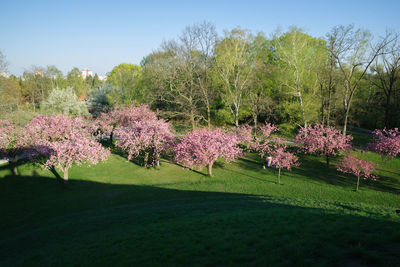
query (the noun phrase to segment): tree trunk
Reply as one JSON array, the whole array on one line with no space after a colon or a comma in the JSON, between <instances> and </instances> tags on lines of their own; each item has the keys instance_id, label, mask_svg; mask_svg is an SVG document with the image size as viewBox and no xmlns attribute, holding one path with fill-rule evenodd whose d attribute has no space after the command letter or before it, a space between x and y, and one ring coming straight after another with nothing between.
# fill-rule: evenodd
<instances>
[{"instance_id":1,"label":"tree trunk","mask_svg":"<svg viewBox=\"0 0 400 267\"><path fill-rule=\"evenodd\" d=\"M18 175L17 164L17 159L14 158L10 160L10 164L11 170L13 175L16 176Z\"/></svg>"},{"instance_id":2,"label":"tree trunk","mask_svg":"<svg viewBox=\"0 0 400 267\"><path fill-rule=\"evenodd\" d=\"M208 176L212 177L210 176L212 176L212 171L213 161L211 164L210 162L207 166L207 170Z\"/></svg>"},{"instance_id":3,"label":"tree trunk","mask_svg":"<svg viewBox=\"0 0 400 267\"><path fill-rule=\"evenodd\" d=\"M63 172L64 185L65 183L67 186L68 182L68 169L66 168Z\"/></svg>"},{"instance_id":4,"label":"tree trunk","mask_svg":"<svg viewBox=\"0 0 400 267\"><path fill-rule=\"evenodd\" d=\"M210 107L207 103L207 117L208 129L211 129L211 114Z\"/></svg>"},{"instance_id":5,"label":"tree trunk","mask_svg":"<svg viewBox=\"0 0 400 267\"><path fill-rule=\"evenodd\" d=\"M386 128L390 128L389 124L390 112L391 107L390 104L391 96L391 92L389 91L388 95L386 96L386 100L385 117L385 126Z\"/></svg>"},{"instance_id":6,"label":"tree trunk","mask_svg":"<svg viewBox=\"0 0 400 267\"><path fill-rule=\"evenodd\" d=\"M190 114L190 120L192 127L192 129L195 129L195 120L194 113L193 109L191 109Z\"/></svg>"},{"instance_id":7,"label":"tree trunk","mask_svg":"<svg viewBox=\"0 0 400 267\"><path fill-rule=\"evenodd\" d=\"M330 165L330 160L329 155L326 155L326 159L327 167L328 169Z\"/></svg>"},{"instance_id":8,"label":"tree trunk","mask_svg":"<svg viewBox=\"0 0 400 267\"><path fill-rule=\"evenodd\" d=\"M235 108L235 126L238 127L239 125L239 113L237 108Z\"/></svg>"},{"instance_id":9,"label":"tree trunk","mask_svg":"<svg viewBox=\"0 0 400 267\"><path fill-rule=\"evenodd\" d=\"M299 89L297 89L298 100L300 105L302 116L303 121L304 125L304 128L307 128L307 122L305 116L305 112L302 98L301 93Z\"/></svg>"},{"instance_id":10,"label":"tree trunk","mask_svg":"<svg viewBox=\"0 0 400 267\"><path fill-rule=\"evenodd\" d=\"M15 176L19 175L18 174L17 165L15 164L13 164L12 169L12 174Z\"/></svg>"},{"instance_id":11,"label":"tree trunk","mask_svg":"<svg viewBox=\"0 0 400 267\"><path fill-rule=\"evenodd\" d=\"M110 147L113 143L113 134L115 127L113 127L111 133L110 132L109 142Z\"/></svg>"},{"instance_id":12,"label":"tree trunk","mask_svg":"<svg viewBox=\"0 0 400 267\"><path fill-rule=\"evenodd\" d=\"M145 152L144 161L144 166L146 167L148 163L149 156L149 152Z\"/></svg>"},{"instance_id":13,"label":"tree trunk","mask_svg":"<svg viewBox=\"0 0 400 267\"><path fill-rule=\"evenodd\" d=\"M357 178L357 182L356 191L358 191L359 187L359 183L360 177L358 174Z\"/></svg>"},{"instance_id":14,"label":"tree trunk","mask_svg":"<svg viewBox=\"0 0 400 267\"><path fill-rule=\"evenodd\" d=\"M349 112L349 108L347 108L345 114L344 124L343 129L343 136L346 136L347 127L348 117Z\"/></svg>"},{"instance_id":15,"label":"tree trunk","mask_svg":"<svg viewBox=\"0 0 400 267\"><path fill-rule=\"evenodd\" d=\"M255 129L257 126L258 120L257 116L258 117L256 113L253 113L253 117L254 125Z\"/></svg>"},{"instance_id":16,"label":"tree trunk","mask_svg":"<svg viewBox=\"0 0 400 267\"><path fill-rule=\"evenodd\" d=\"M330 126L330 120L331 108L332 94L332 90L330 87L329 90L327 104L327 114L326 125L329 126Z\"/></svg>"},{"instance_id":17,"label":"tree trunk","mask_svg":"<svg viewBox=\"0 0 400 267\"><path fill-rule=\"evenodd\" d=\"M281 168L278 168L278 184L280 184L280 180Z\"/></svg>"}]
</instances>

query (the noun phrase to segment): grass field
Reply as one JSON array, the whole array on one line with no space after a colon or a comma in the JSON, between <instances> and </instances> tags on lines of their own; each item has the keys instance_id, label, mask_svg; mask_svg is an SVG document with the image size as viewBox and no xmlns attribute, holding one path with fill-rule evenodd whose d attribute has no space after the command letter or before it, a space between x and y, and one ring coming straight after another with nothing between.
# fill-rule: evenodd
<instances>
[{"instance_id":1,"label":"grass field","mask_svg":"<svg viewBox=\"0 0 400 267\"><path fill-rule=\"evenodd\" d=\"M378 162L380 179L376 181L362 181L359 192L355 192L356 177L338 173L333 166L329 170L325 167L323 159L307 155L301 158L302 165L291 172L283 171L280 186L276 182L278 172L274 169L262 169L259 160L252 154L231 164L216 162L213 177L206 177L205 173L186 170L164 160L159 169L144 169L114 153L107 162L89 168L77 167L70 170L70 183L67 187L49 171L29 165L19 166L20 177L12 177L7 165L0 165L0 266L31 265L40 266L93 265L149 265L153 266L180 265L313 265L361 266L366 265L400 266L400 215L394 212L400 208L400 158L384 163L377 154L367 153L361 156Z\"/></svg>"}]
</instances>

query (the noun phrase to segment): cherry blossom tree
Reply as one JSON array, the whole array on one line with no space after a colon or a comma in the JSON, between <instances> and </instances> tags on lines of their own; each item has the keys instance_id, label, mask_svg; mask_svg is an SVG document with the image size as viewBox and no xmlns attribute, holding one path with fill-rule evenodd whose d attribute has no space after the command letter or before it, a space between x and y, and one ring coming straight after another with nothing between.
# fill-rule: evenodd
<instances>
[{"instance_id":1,"label":"cherry blossom tree","mask_svg":"<svg viewBox=\"0 0 400 267\"><path fill-rule=\"evenodd\" d=\"M21 152L22 148L18 146L17 141L19 134L19 129L10 122L6 120L0 120L0 157L5 157L9 159L11 170L14 175L18 175L16 164L17 158L17 154Z\"/></svg>"},{"instance_id":2,"label":"cherry blossom tree","mask_svg":"<svg viewBox=\"0 0 400 267\"><path fill-rule=\"evenodd\" d=\"M158 163L161 153L168 150L172 143L174 136L172 132L171 125L163 120L145 118L145 119L132 122L127 127L120 127L116 128L115 132L119 139L115 145L128 153L128 161L141 155L144 157L144 164L146 165L149 161Z\"/></svg>"},{"instance_id":3,"label":"cherry blossom tree","mask_svg":"<svg viewBox=\"0 0 400 267\"><path fill-rule=\"evenodd\" d=\"M253 139L252 130L253 132L253 127L247 124L245 124L234 128L234 134L236 135L241 146L245 147L248 149L252 148L254 140Z\"/></svg>"},{"instance_id":4,"label":"cherry blossom tree","mask_svg":"<svg viewBox=\"0 0 400 267\"><path fill-rule=\"evenodd\" d=\"M360 181L360 177L363 177L365 179L370 179L375 180L379 177L377 176L372 174L376 167L375 163L374 163L370 161L359 159L355 157L350 155L346 155L341 162L339 162L336 169L344 173L348 173L357 176L357 182L356 191L358 191Z\"/></svg>"},{"instance_id":5,"label":"cherry blossom tree","mask_svg":"<svg viewBox=\"0 0 400 267\"><path fill-rule=\"evenodd\" d=\"M271 140L275 139L271 137L271 133L279 131L279 128L270 123L264 123L266 124L258 128L258 135L253 143L253 149L257 151L260 155L261 158L264 158L265 154L267 154L271 149L271 144L272 146Z\"/></svg>"},{"instance_id":6,"label":"cherry blossom tree","mask_svg":"<svg viewBox=\"0 0 400 267\"><path fill-rule=\"evenodd\" d=\"M382 158L389 160L395 157L400 154L400 131L398 128L387 130L386 131L386 128L382 130L376 129L373 133L373 134L376 139L377 140L373 143L369 144L369 147L373 148L377 153L382 154Z\"/></svg>"},{"instance_id":7,"label":"cherry blossom tree","mask_svg":"<svg viewBox=\"0 0 400 267\"><path fill-rule=\"evenodd\" d=\"M306 153L311 154L316 154L327 157L326 158L327 167L329 168L329 164L330 158L335 156L343 151L351 149L351 145L352 137L342 135L340 131L332 127L325 127L322 125L318 124L314 126L309 126L306 128L301 128L294 141L296 143L301 144L304 146L302 150Z\"/></svg>"},{"instance_id":8,"label":"cherry blossom tree","mask_svg":"<svg viewBox=\"0 0 400 267\"><path fill-rule=\"evenodd\" d=\"M210 129L198 129L186 134L180 143L176 145L174 150L175 154L175 161L189 168L197 167L201 169L207 165L208 171L208 175L212 177L212 167L215 161L219 158L223 158L228 162L232 161L242 155L242 149L238 147L240 141L236 134L231 133L227 133L220 129L208 130Z\"/></svg>"},{"instance_id":9,"label":"cherry blossom tree","mask_svg":"<svg viewBox=\"0 0 400 267\"><path fill-rule=\"evenodd\" d=\"M29 124L25 126L23 133L18 141L21 146L28 146L32 148L29 152L28 156L30 160L40 162L42 166L49 169L56 168L60 169L63 173L64 183L68 184L68 171L73 165L90 164L96 164L107 159L110 153L109 150L105 149L97 142L93 138L89 130L81 118L77 118L73 119L67 116L61 114L48 116L40 115L34 118Z\"/></svg>"},{"instance_id":10,"label":"cherry blossom tree","mask_svg":"<svg viewBox=\"0 0 400 267\"><path fill-rule=\"evenodd\" d=\"M146 121L157 120L157 114L154 112L146 105L135 106L135 102L130 106L124 106L119 109L114 109L107 113L101 113L100 116L95 119L91 125L92 131L99 139L109 137L111 143L114 135L114 130L118 127L127 127L133 123L141 121Z\"/></svg>"},{"instance_id":11,"label":"cherry blossom tree","mask_svg":"<svg viewBox=\"0 0 400 267\"><path fill-rule=\"evenodd\" d=\"M287 150L288 146L284 143L284 141L278 138L275 138L272 142L272 143L269 147L267 152L270 157L272 158L271 165L276 167L277 169L278 167L278 184L280 184L280 180L281 168L285 168L290 171L292 167L297 166L301 165L300 164L297 157L292 153L288 151Z\"/></svg>"}]
</instances>

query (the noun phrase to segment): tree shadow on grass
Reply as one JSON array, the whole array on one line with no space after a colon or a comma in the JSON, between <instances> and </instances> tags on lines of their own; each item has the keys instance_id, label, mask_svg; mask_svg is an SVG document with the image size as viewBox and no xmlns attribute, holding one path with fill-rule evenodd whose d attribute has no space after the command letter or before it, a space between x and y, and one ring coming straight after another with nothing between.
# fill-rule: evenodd
<instances>
[{"instance_id":1,"label":"tree shadow on grass","mask_svg":"<svg viewBox=\"0 0 400 267\"><path fill-rule=\"evenodd\" d=\"M0 224L0 264L4 266L26 263L37 266L50 265L72 265L78 263L84 265L112 265L116 262L126 265L187 265L201 262L205 265L218 265L222 263L230 265L244 264L261 266L270 265L373 265L400 266L400 235L398 231L400 220L386 219L378 214L357 215L362 210L343 204L340 208L355 215L350 215L338 210L328 210L277 203L275 198L240 194L169 189L159 187L101 183L90 181L71 179L67 190L52 178L37 176L7 176L0 179L0 209L2 213Z\"/></svg>"},{"instance_id":2,"label":"tree shadow on grass","mask_svg":"<svg viewBox=\"0 0 400 267\"><path fill-rule=\"evenodd\" d=\"M324 182L324 183L347 188L355 188L356 182L356 177L354 176L341 173L336 170L335 165L338 159L332 159L329 169L326 165L323 158L310 155L299 155L300 166L293 168L291 172L296 175L306 177L304 178L318 182ZM398 180L394 178L385 176L381 176L376 181L362 180L360 186L366 186L369 188L385 192L396 193L400 193L400 189L398 186ZM260 172L265 171L262 167L262 162L246 158L240 158L236 164L242 169L254 172Z\"/></svg>"},{"instance_id":3,"label":"tree shadow on grass","mask_svg":"<svg viewBox=\"0 0 400 267\"><path fill-rule=\"evenodd\" d=\"M52 174L54 174L55 177L60 180L62 180L64 179L60 176L55 167L52 167L49 169ZM38 176L37 174L33 176ZM35 173L37 172L35 171L34 171Z\"/></svg>"},{"instance_id":4,"label":"tree shadow on grass","mask_svg":"<svg viewBox=\"0 0 400 267\"><path fill-rule=\"evenodd\" d=\"M268 168L264 169L263 166L263 162L250 159L246 158L239 158L239 159L236 163L240 168L254 172L264 172L269 169L270 170L273 168Z\"/></svg>"},{"instance_id":5,"label":"tree shadow on grass","mask_svg":"<svg viewBox=\"0 0 400 267\"><path fill-rule=\"evenodd\" d=\"M246 176L244 177L250 178L256 180L263 181L261 182L271 183L275 184L275 182L269 181L265 179L259 178L261 177L256 177L248 174L244 172L234 171L236 170L231 170L229 171L237 174L240 174L242 176Z\"/></svg>"},{"instance_id":6,"label":"tree shadow on grass","mask_svg":"<svg viewBox=\"0 0 400 267\"><path fill-rule=\"evenodd\" d=\"M312 156L303 156L301 160L301 164L299 167L293 168L293 173L303 176L315 181L322 181L328 184L349 188L355 188L357 180L356 176L349 174L345 174L340 172L336 170L335 166L336 160L333 160L329 168L327 168L326 164L319 159ZM396 193L400 193L400 189L396 186L397 184L397 180L391 177L384 176L380 176L376 181L360 179L360 186L367 186L372 189L377 190L384 192Z\"/></svg>"},{"instance_id":7,"label":"tree shadow on grass","mask_svg":"<svg viewBox=\"0 0 400 267\"><path fill-rule=\"evenodd\" d=\"M193 172L201 175L204 176L208 177L208 175L198 170L196 170L192 168L185 167L185 166L177 162L171 162L174 164L177 166L178 166L184 169L187 169Z\"/></svg>"},{"instance_id":8,"label":"tree shadow on grass","mask_svg":"<svg viewBox=\"0 0 400 267\"><path fill-rule=\"evenodd\" d=\"M360 179L360 186L366 186L372 189L376 189L385 192L400 194L400 190L399 181L391 177L383 176L384 175L379 175L379 177L374 181L369 179L363 180L365 179ZM353 180L356 181L355 175L354 178Z\"/></svg>"},{"instance_id":9,"label":"tree shadow on grass","mask_svg":"<svg viewBox=\"0 0 400 267\"><path fill-rule=\"evenodd\" d=\"M16 162L12 164L10 163L5 163L1 165L0 166L0 170L10 170L10 174L12 174L12 169L13 165L17 167L17 168L21 166L26 164L29 161L22 159L21 159Z\"/></svg>"}]
</instances>

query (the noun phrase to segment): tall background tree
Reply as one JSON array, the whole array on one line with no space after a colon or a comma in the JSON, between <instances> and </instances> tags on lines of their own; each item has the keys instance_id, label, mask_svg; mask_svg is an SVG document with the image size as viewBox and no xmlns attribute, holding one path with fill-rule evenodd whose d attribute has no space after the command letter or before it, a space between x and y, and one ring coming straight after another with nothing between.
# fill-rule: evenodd
<instances>
[{"instance_id":1,"label":"tall background tree","mask_svg":"<svg viewBox=\"0 0 400 267\"><path fill-rule=\"evenodd\" d=\"M254 58L250 51L250 47L253 37L248 30L237 28L229 32L225 32L225 36L217 45L215 63L216 76L222 87L222 91L221 93L223 101L228 107L233 117L233 121L236 126L238 126L243 104L248 92L252 73L252 66L254 63Z\"/></svg>"},{"instance_id":2,"label":"tall background tree","mask_svg":"<svg viewBox=\"0 0 400 267\"><path fill-rule=\"evenodd\" d=\"M377 57L371 67L374 75L369 75L370 82L376 86L384 96L384 107L385 113L384 122L384 126L390 128L400 124L400 118L399 103L394 96L399 93L400 67L400 42L398 33L394 33L394 39L392 43L384 47L381 54Z\"/></svg>"},{"instance_id":3,"label":"tall background tree","mask_svg":"<svg viewBox=\"0 0 400 267\"><path fill-rule=\"evenodd\" d=\"M283 92L290 97L297 99L297 102L289 102L289 116L294 117L300 113L299 118L294 118L294 122L300 122L305 128L311 122L317 120L318 115L320 92L318 89L318 81L317 70L323 66L326 56L325 42L321 39L315 38L303 32L296 27L292 27L287 33L279 34L273 39L274 46L277 51L278 57L281 62L279 80L281 84Z\"/></svg>"},{"instance_id":4,"label":"tall background tree","mask_svg":"<svg viewBox=\"0 0 400 267\"><path fill-rule=\"evenodd\" d=\"M336 61L339 67L343 82L343 90L342 94L344 115L343 116L343 134L346 134L347 127L350 108L356 91L359 87L361 82L371 65L377 57L383 54L386 46L395 40L395 37L390 32L373 45L371 41L372 37L369 31L355 28L353 24L348 26L340 26L334 27L327 37L333 42L333 47L330 51L331 55Z\"/></svg>"},{"instance_id":5,"label":"tall background tree","mask_svg":"<svg viewBox=\"0 0 400 267\"><path fill-rule=\"evenodd\" d=\"M130 104L134 100L142 103L143 95L144 94L141 90L141 76L142 74L140 66L134 64L122 63L112 69L112 70L107 76L107 83L111 84L112 91L107 95L108 101L114 105L123 104Z\"/></svg>"},{"instance_id":6,"label":"tall background tree","mask_svg":"<svg viewBox=\"0 0 400 267\"><path fill-rule=\"evenodd\" d=\"M273 116L273 111L276 104L274 101L274 92L276 92L276 84L274 78L276 67L276 59L274 49L271 42L267 39L263 33L258 33L255 37L251 45L250 50L254 61L252 67L252 75L249 84L249 89L246 101L250 108L254 126L257 126L258 118L263 115L269 122Z\"/></svg>"}]
</instances>

